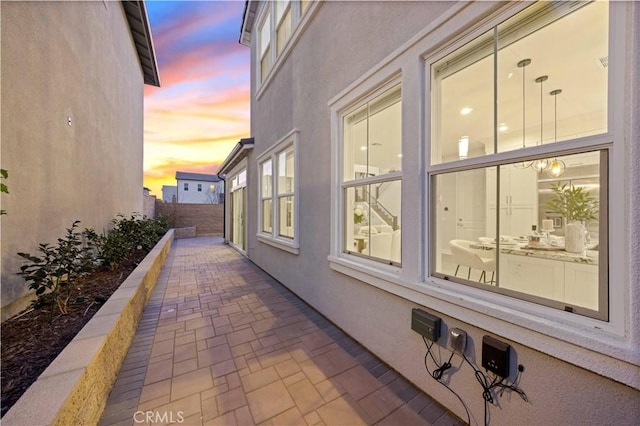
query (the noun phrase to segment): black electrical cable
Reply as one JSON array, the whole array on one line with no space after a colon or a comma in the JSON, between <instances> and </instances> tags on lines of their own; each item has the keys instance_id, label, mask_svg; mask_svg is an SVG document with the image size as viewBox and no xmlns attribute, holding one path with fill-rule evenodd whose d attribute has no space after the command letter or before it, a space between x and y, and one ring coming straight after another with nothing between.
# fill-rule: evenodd
<instances>
[{"instance_id":1,"label":"black electrical cable","mask_svg":"<svg viewBox=\"0 0 640 426\"><path fill-rule=\"evenodd\" d=\"M423 340L427 348L427 352L425 354L424 361L425 367L430 376L436 380L437 382L441 384L457 397L460 402L465 410L467 417L467 424L471 425L470 424L470 414L466 405L460 396L451 388L447 384L441 380L443 375L445 371L452 367L451 366L450 362L453 356L453 351L451 356L447 362L441 366L439 364L436 360L431 350L434 342L429 343L423 335ZM429 355L433 361L437 368L432 374L428 366L428 359ZM444 368L447 364L448 366Z\"/></svg>"},{"instance_id":2,"label":"black electrical cable","mask_svg":"<svg viewBox=\"0 0 640 426\"><path fill-rule=\"evenodd\" d=\"M518 385L521 375L521 369L519 368L514 383L509 385L504 383L505 379L495 376L491 382L489 382L489 377L476 368L474 364L470 362L466 355L462 354L463 359L465 360L474 371L475 377L476 379L483 389L482 397L485 402L484 405L484 422L485 426L488 426L488 404L495 402L491 391L496 388L500 388L500 397L507 388L518 393L525 402L529 401L524 391L519 388Z\"/></svg>"}]
</instances>

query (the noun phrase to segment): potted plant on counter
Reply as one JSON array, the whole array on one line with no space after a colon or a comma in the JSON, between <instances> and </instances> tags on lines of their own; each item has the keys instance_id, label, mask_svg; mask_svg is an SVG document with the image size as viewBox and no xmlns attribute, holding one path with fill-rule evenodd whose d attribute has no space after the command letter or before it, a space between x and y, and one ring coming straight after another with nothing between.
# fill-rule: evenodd
<instances>
[{"instance_id":1,"label":"potted plant on counter","mask_svg":"<svg viewBox=\"0 0 640 426\"><path fill-rule=\"evenodd\" d=\"M566 222L565 233L565 250L568 252L578 253L585 250L585 237L586 233L585 222L596 219L598 214L598 202L588 191L581 187L559 182L551 187L553 194L552 198L545 207L563 216Z\"/></svg>"}]
</instances>

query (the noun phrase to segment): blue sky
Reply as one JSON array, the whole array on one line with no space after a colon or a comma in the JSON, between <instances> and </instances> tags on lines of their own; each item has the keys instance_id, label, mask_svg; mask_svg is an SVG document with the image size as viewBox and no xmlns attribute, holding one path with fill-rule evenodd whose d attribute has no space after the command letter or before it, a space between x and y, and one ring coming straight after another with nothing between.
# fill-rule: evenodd
<instances>
[{"instance_id":1,"label":"blue sky","mask_svg":"<svg viewBox=\"0 0 640 426\"><path fill-rule=\"evenodd\" d=\"M161 185L175 185L175 171L214 173L238 140L249 135L250 49L238 43L245 1L159 1L147 0L146 5L155 47L162 87L145 86L145 142L144 185L152 190L153 194L161 197Z\"/></svg>"}]
</instances>

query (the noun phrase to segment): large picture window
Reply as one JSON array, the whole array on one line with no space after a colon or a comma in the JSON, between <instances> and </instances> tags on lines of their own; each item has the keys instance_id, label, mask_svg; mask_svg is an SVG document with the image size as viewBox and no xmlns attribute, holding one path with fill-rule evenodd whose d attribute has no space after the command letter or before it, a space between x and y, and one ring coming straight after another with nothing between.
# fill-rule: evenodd
<instances>
[{"instance_id":1,"label":"large picture window","mask_svg":"<svg viewBox=\"0 0 640 426\"><path fill-rule=\"evenodd\" d=\"M343 168L341 188L344 208L343 225L344 252L373 259L384 263L400 265L401 261L401 221L402 199L401 195L402 183L401 92L400 84L391 87L358 104L343 116Z\"/></svg>"},{"instance_id":2,"label":"large picture window","mask_svg":"<svg viewBox=\"0 0 640 426\"><path fill-rule=\"evenodd\" d=\"M608 4L604 2L538 2L488 32L431 64L431 145L428 172L431 189L431 273L435 276L544 305L601 319L608 319L608 159L614 142L608 129Z\"/></svg>"},{"instance_id":3,"label":"large picture window","mask_svg":"<svg viewBox=\"0 0 640 426\"><path fill-rule=\"evenodd\" d=\"M297 221L297 201L296 160L297 131L293 131L284 138L273 148L259 158L260 182L260 218L258 238L262 241L295 252L298 248Z\"/></svg>"}]
</instances>

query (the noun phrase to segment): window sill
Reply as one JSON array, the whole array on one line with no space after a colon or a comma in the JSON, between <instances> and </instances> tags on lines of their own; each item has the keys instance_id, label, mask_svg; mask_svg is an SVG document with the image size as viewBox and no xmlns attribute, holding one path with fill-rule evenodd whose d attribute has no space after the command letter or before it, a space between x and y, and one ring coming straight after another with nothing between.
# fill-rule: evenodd
<instances>
[{"instance_id":1,"label":"window sill","mask_svg":"<svg viewBox=\"0 0 640 426\"><path fill-rule=\"evenodd\" d=\"M295 241L291 240L287 240L275 238L262 234L257 234L258 241L271 246L275 247L292 254L299 255L299 245Z\"/></svg>"},{"instance_id":2,"label":"window sill","mask_svg":"<svg viewBox=\"0 0 640 426\"><path fill-rule=\"evenodd\" d=\"M608 323L559 311L504 296L495 294L436 278L430 278L425 282L408 282L401 277L398 269L384 265L374 267L371 262L355 261L346 256L328 256L331 269L356 279L392 294L518 343L640 390L640 377L637 373L640 359L640 350L624 333Z\"/></svg>"}]
</instances>

